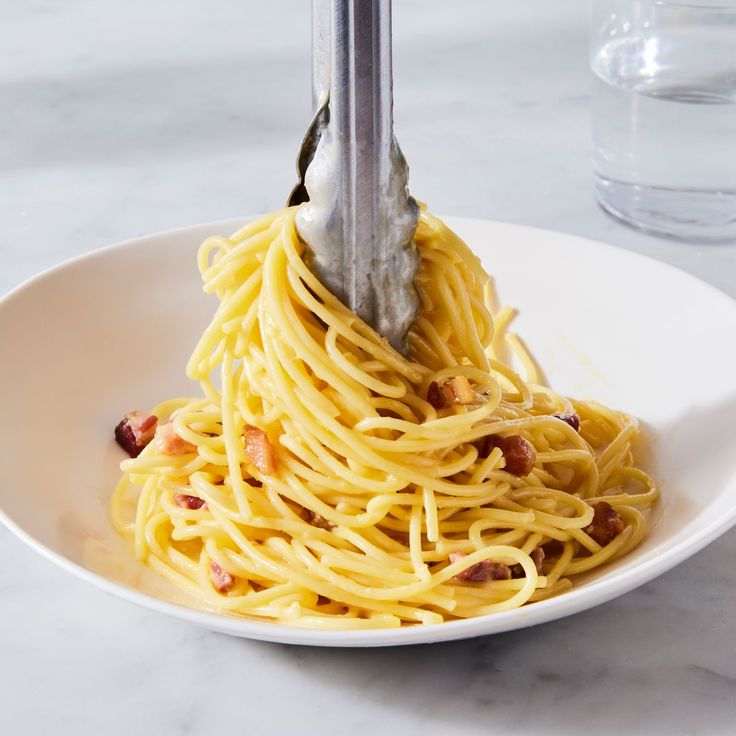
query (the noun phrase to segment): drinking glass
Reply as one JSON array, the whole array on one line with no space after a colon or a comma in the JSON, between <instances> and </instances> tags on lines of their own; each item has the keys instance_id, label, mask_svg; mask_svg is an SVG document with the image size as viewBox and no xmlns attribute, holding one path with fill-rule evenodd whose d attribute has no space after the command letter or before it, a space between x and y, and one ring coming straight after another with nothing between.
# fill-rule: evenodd
<instances>
[{"instance_id":1,"label":"drinking glass","mask_svg":"<svg viewBox=\"0 0 736 736\"><path fill-rule=\"evenodd\" d=\"M686 240L736 240L736 0L591 0L592 127L594 151L594 182L597 199L606 211L624 222L650 232Z\"/></svg>"}]
</instances>

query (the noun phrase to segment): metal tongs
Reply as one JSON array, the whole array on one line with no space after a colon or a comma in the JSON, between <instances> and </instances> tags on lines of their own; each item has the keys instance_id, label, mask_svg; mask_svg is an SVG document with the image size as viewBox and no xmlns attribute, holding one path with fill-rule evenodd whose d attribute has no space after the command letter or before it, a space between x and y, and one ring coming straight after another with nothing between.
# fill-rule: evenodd
<instances>
[{"instance_id":1,"label":"metal tongs","mask_svg":"<svg viewBox=\"0 0 736 736\"><path fill-rule=\"evenodd\" d=\"M418 206L408 191L408 167L393 134L393 110L391 48L391 0L312 0L312 72L313 102L317 111L303 143L297 162L301 180L290 196L289 205L305 202L297 214L297 230L308 247L307 262L313 272L341 301L390 342L398 351L406 352L408 331L417 314L418 296L413 283L419 260L412 242L418 219Z\"/></svg>"}]
</instances>

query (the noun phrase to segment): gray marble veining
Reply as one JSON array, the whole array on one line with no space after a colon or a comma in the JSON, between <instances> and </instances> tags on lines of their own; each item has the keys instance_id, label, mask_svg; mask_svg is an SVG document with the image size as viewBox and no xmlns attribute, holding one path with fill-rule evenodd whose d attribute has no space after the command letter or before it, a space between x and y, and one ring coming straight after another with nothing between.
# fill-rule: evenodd
<instances>
[{"instance_id":1,"label":"gray marble veining","mask_svg":"<svg viewBox=\"0 0 736 736\"><path fill-rule=\"evenodd\" d=\"M213 634L111 598L58 570L0 529L0 734L162 734L249 733L265 736L288 734L503 734L508 736L642 734L661 736L736 734L736 531L652 583L609 604L555 623L472 641L392 650L317 650L249 642ZM186 224L273 209L282 204L294 180L293 160L310 114L308 3L292 1L219 3L91 0L65 4L36 0L0 6L0 294L40 270L80 253L125 238ZM581 0L511 2L398 0L394 3L396 131L411 167L410 189L436 211L530 224L595 238L672 263L736 296L736 244L696 246L657 240L615 224L596 208L591 191L585 3Z\"/></svg>"}]
</instances>

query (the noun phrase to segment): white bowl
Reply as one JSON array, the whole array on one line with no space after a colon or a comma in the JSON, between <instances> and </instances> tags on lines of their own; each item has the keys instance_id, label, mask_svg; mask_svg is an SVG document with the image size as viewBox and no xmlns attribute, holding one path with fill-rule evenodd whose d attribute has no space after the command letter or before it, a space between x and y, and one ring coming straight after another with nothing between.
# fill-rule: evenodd
<instances>
[{"instance_id":1,"label":"white bowl","mask_svg":"<svg viewBox=\"0 0 736 736\"><path fill-rule=\"evenodd\" d=\"M108 499L118 477L123 454L112 439L113 427L123 413L178 395L198 395L199 389L183 376L186 358L215 308L214 298L203 296L195 263L196 248L208 234L233 232L243 221L212 223L133 240L79 258L32 279L0 301L0 343L4 348L0 373L0 519L25 542L67 570L108 591L148 607L223 632L256 639L325 646L381 646L459 639L524 627L578 612L631 590L684 560L723 533L736 522L736 301L681 271L628 252L563 234L479 220L448 218L448 223L475 249L496 279L501 297L522 311L516 327L541 362L554 388L581 398L593 398L641 417L649 440L647 465L662 485L663 499L656 509L652 533L636 552L590 575L565 594L515 610L469 620L399 629L360 631L312 631L206 611L133 560L129 545L112 531L107 517Z\"/></svg>"}]
</instances>

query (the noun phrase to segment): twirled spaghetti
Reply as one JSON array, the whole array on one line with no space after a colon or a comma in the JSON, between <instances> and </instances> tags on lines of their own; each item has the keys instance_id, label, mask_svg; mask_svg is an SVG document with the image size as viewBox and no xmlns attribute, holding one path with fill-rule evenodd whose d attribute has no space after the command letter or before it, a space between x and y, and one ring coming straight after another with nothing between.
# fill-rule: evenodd
<instances>
[{"instance_id":1,"label":"twirled spaghetti","mask_svg":"<svg viewBox=\"0 0 736 736\"><path fill-rule=\"evenodd\" d=\"M507 329L512 311L489 312L489 278L469 248L438 219L422 211L415 239L422 260L416 282L421 299L421 311L410 333L410 358L405 358L329 293L306 267L291 208L257 219L229 238L212 236L201 247L198 260L206 292L216 294L221 303L188 363L187 376L201 384L203 397L168 401L151 410L183 446L175 455L161 442L150 442L138 457L122 462L124 475L113 497L110 514L117 529L133 536L138 559L219 610L304 626L323 628L387 627L416 622L427 624L510 609L566 590L573 577L630 551L646 534L645 510L658 494L649 476L635 465L630 445L638 433L635 419L595 403L570 400L540 384L533 362ZM606 511L619 523L608 539L596 534L598 511ZM529 467L513 471L509 437L529 453ZM500 359L506 346L520 353L525 379ZM274 457L264 465L248 443L251 436L260 437Z\"/></svg>"}]
</instances>

